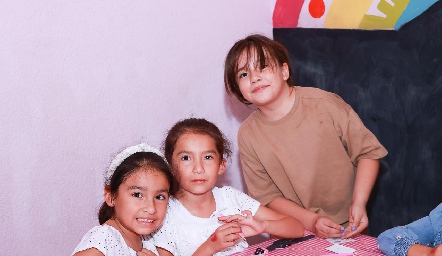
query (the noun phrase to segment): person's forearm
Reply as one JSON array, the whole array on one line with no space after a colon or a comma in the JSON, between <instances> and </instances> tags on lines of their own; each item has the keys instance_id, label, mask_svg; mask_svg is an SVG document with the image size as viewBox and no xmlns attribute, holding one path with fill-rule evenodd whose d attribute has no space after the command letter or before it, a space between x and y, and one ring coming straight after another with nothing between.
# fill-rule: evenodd
<instances>
[{"instance_id":1,"label":"person's forearm","mask_svg":"<svg viewBox=\"0 0 442 256\"><path fill-rule=\"evenodd\" d=\"M295 238L302 237L304 234L304 227L302 223L300 221L293 217L288 217L278 220L268 220L264 221L264 232L273 235L284 238Z\"/></svg>"},{"instance_id":2,"label":"person's forearm","mask_svg":"<svg viewBox=\"0 0 442 256\"><path fill-rule=\"evenodd\" d=\"M212 249L208 246L206 244L207 241L201 245L192 255L193 256L207 256L212 255L217 252L212 251Z\"/></svg>"},{"instance_id":3,"label":"person's forearm","mask_svg":"<svg viewBox=\"0 0 442 256\"><path fill-rule=\"evenodd\" d=\"M357 204L366 206L371 192L375 183L378 174L380 161L376 159L360 159L357 166L356 175L355 185L353 195L352 204Z\"/></svg>"},{"instance_id":4,"label":"person's forearm","mask_svg":"<svg viewBox=\"0 0 442 256\"><path fill-rule=\"evenodd\" d=\"M313 232L315 231L315 227L316 221L321 215L311 212L295 203L294 202L282 197L276 198L267 205L270 208L279 212L293 217L300 221L305 228Z\"/></svg>"}]
</instances>

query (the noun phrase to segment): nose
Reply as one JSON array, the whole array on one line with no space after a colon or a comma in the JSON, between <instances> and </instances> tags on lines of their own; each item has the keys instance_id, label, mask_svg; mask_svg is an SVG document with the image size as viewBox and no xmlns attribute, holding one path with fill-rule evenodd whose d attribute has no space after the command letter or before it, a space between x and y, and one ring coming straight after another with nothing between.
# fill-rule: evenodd
<instances>
[{"instance_id":1,"label":"nose","mask_svg":"<svg viewBox=\"0 0 442 256\"><path fill-rule=\"evenodd\" d=\"M146 199L143 206L142 211L150 214L154 214L156 213L156 209L155 204L153 198L152 200Z\"/></svg>"},{"instance_id":2,"label":"nose","mask_svg":"<svg viewBox=\"0 0 442 256\"><path fill-rule=\"evenodd\" d=\"M200 174L205 172L203 165L201 160L196 160L193 168L193 173Z\"/></svg>"},{"instance_id":3,"label":"nose","mask_svg":"<svg viewBox=\"0 0 442 256\"><path fill-rule=\"evenodd\" d=\"M261 81L261 71L256 69L252 69L249 71L250 75L251 83L253 84L257 82Z\"/></svg>"}]
</instances>

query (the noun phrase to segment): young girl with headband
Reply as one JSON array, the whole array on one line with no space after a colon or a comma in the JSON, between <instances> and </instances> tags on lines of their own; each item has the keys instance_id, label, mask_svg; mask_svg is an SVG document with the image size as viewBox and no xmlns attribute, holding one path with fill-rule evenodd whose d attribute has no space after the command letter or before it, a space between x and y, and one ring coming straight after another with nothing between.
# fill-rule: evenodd
<instances>
[{"instance_id":1,"label":"young girl with headband","mask_svg":"<svg viewBox=\"0 0 442 256\"><path fill-rule=\"evenodd\" d=\"M92 228L83 238L73 252L74 256L95 255L113 255L148 256L159 255L151 240L150 233L161 225L164 219L172 183L172 176L168 165L160 152L147 144L140 144L126 149L115 157L106 175L106 181L104 191L104 202L99 210L98 217L100 225Z\"/></svg>"},{"instance_id":2,"label":"young girl with headband","mask_svg":"<svg viewBox=\"0 0 442 256\"><path fill-rule=\"evenodd\" d=\"M204 119L191 118L177 122L169 131L164 144L165 156L170 166L179 188L170 198L166 218L161 228L154 235L154 240L160 255L180 255L184 256L195 255L228 255L241 251L249 245L244 238L265 232L279 237L294 238L304 236L304 226L294 218L277 212L266 207L247 195L229 186L225 186L221 188L215 187L217 177L226 171L226 158L230 153L229 142L214 124Z\"/></svg>"}]
</instances>

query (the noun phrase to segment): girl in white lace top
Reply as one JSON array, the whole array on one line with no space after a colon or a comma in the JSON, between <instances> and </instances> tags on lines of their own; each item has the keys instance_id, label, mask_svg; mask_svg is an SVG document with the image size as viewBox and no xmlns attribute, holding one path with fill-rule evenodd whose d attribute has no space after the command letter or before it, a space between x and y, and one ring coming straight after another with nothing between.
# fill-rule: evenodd
<instances>
[{"instance_id":1,"label":"girl in white lace top","mask_svg":"<svg viewBox=\"0 0 442 256\"><path fill-rule=\"evenodd\" d=\"M169 192L172 182L172 175L166 162L158 150L146 144L141 144L127 148L116 156L107 173L104 194L105 201L101 206L98 216L100 225L92 228L83 238L73 252L74 256L95 255L153 256L158 254L149 234L161 225L165 216L169 197Z\"/></svg>"},{"instance_id":2,"label":"girl in white lace top","mask_svg":"<svg viewBox=\"0 0 442 256\"><path fill-rule=\"evenodd\" d=\"M241 251L248 246L245 237L256 235L264 232L281 237L292 238L304 236L304 226L294 218L277 212L266 207L244 193L229 186L219 188L214 186L218 176L224 173L226 169L226 159L230 152L228 141L214 124L204 119L190 118L178 122L170 129L164 144L166 158L178 185L178 190L174 192L170 199L165 221L160 229L152 235L160 255L188 256L193 255L228 255Z\"/></svg>"}]
</instances>

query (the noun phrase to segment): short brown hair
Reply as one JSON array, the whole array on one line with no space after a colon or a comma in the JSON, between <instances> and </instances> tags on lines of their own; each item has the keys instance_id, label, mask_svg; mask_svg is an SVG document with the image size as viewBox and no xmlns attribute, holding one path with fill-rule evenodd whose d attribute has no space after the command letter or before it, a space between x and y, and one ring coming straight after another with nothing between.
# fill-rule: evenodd
<instances>
[{"instance_id":1,"label":"short brown hair","mask_svg":"<svg viewBox=\"0 0 442 256\"><path fill-rule=\"evenodd\" d=\"M262 35L254 34L255 35L250 35L243 39L237 41L229 51L226 57L224 69L224 80L225 88L228 94L234 94L238 99L238 100L247 105L252 104L243 97L240 91L237 76L238 70L239 72L238 62L242 55L246 53L246 67L253 57L257 55L258 59L255 65L259 65L260 69L263 69L267 61L273 66L278 65L282 66L284 62L287 63L290 75L287 80L288 86L294 86L291 76L292 73L287 49L280 43Z\"/></svg>"}]
</instances>

